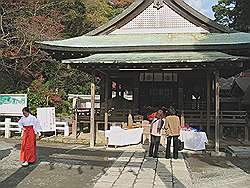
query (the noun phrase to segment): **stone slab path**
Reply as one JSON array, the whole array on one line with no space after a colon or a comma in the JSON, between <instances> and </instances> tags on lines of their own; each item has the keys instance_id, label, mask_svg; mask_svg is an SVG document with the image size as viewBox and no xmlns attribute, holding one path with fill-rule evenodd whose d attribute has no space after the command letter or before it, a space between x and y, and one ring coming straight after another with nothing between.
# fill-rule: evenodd
<instances>
[{"instance_id":1,"label":"stone slab path","mask_svg":"<svg viewBox=\"0 0 250 188\"><path fill-rule=\"evenodd\" d=\"M172 159L166 159L162 156L159 158L155 158L147 157L147 153L143 152L124 152L116 161L105 173L104 175L100 177L95 185L95 188L129 188L158 188L175 187L179 188L188 187L192 187L192 184L190 176L184 160L182 156L179 157L181 158L176 160Z\"/></svg>"}]
</instances>

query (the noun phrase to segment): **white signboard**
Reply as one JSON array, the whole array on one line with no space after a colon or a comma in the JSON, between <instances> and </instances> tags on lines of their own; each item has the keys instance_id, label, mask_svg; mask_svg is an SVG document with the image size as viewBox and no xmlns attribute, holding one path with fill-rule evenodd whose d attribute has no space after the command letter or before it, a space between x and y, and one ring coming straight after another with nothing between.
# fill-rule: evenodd
<instances>
[{"instance_id":1,"label":"white signboard","mask_svg":"<svg viewBox=\"0 0 250 188\"><path fill-rule=\"evenodd\" d=\"M11 116L22 116L22 109L27 106L27 95L25 94L0 94L0 115Z\"/></svg>"},{"instance_id":2,"label":"white signboard","mask_svg":"<svg viewBox=\"0 0 250 188\"><path fill-rule=\"evenodd\" d=\"M37 108L37 118L40 124L42 131L43 132L47 132L54 131L56 130L55 117L55 107L46 107L44 108Z\"/></svg>"}]
</instances>

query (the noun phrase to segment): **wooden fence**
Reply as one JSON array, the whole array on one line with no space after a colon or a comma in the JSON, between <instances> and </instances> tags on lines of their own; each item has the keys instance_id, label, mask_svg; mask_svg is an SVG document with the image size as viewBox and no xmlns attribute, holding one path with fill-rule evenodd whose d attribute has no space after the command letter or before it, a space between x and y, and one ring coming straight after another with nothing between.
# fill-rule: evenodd
<instances>
[{"instance_id":1,"label":"wooden fence","mask_svg":"<svg viewBox=\"0 0 250 188\"><path fill-rule=\"evenodd\" d=\"M18 127L18 123L16 122L11 122L11 118L5 118L5 121L4 122L0 122L0 131L4 131L5 135L5 138L10 138L11 134L11 132L20 132L21 134L21 128ZM62 131L64 132L64 136L69 136L69 127L68 122L56 122L56 127L55 134L56 136L57 131Z\"/></svg>"},{"instance_id":2,"label":"wooden fence","mask_svg":"<svg viewBox=\"0 0 250 188\"><path fill-rule=\"evenodd\" d=\"M219 114L220 131L220 135L223 136L224 132L224 128L232 128L233 130L233 134L236 135L237 133L237 129L240 128L244 128L245 139L247 142L248 138L248 133L249 123L247 113L246 111L221 111ZM185 111L184 114L185 118L185 122L190 125L202 129L206 130L207 124L207 112L205 111ZM215 112L211 111L209 118L210 122L210 127L213 127L215 124Z\"/></svg>"}]
</instances>

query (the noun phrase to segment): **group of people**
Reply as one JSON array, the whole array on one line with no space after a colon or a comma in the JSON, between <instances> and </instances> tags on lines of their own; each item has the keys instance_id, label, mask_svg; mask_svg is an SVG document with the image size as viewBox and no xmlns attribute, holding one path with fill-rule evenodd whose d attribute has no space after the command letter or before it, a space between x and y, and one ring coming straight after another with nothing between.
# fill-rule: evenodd
<instances>
[{"instance_id":1,"label":"group of people","mask_svg":"<svg viewBox=\"0 0 250 188\"><path fill-rule=\"evenodd\" d=\"M178 138L180 134L181 126L181 122L180 118L177 114L175 108L171 107L167 110L161 109L159 110L154 114L148 117L151 122L151 129L150 127L151 138L149 150L149 157L152 157L157 158L158 156L158 151L162 134L163 131L165 131L167 136L167 141L165 158L169 159L171 154L170 150L171 142L172 138L173 140L173 158L176 159L178 158L178 153L179 143Z\"/></svg>"},{"instance_id":2,"label":"group of people","mask_svg":"<svg viewBox=\"0 0 250 188\"><path fill-rule=\"evenodd\" d=\"M167 111L163 109L159 110L150 117L151 123L151 127L150 131L151 135L151 140L149 150L149 157L158 157L158 152L162 131L166 131L167 139L166 153L165 157L170 159L170 148L172 137L173 139L173 144L174 148L173 153L173 158L176 159L178 158L178 138L180 134L181 125L179 116L177 116L174 108L170 107ZM25 167L35 162L36 160L36 139L40 137L41 133L40 132L41 129L38 121L36 117L31 114L29 108L25 107L22 111L24 116L18 122L22 130L22 143L21 147L20 160L23 162L21 166Z\"/></svg>"}]
</instances>

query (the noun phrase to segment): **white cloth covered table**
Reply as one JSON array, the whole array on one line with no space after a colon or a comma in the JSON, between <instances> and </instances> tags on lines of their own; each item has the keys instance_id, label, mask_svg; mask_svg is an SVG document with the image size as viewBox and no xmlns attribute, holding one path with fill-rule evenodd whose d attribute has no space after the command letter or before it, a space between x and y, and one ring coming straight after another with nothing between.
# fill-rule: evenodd
<instances>
[{"instance_id":1,"label":"white cloth covered table","mask_svg":"<svg viewBox=\"0 0 250 188\"><path fill-rule=\"evenodd\" d=\"M207 136L205 132L197 132L181 130L179 139L183 142L184 142L184 149L197 150L204 150L205 148L205 144L209 142L208 141Z\"/></svg>"},{"instance_id":2,"label":"white cloth covered table","mask_svg":"<svg viewBox=\"0 0 250 188\"><path fill-rule=\"evenodd\" d=\"M110 129L105 131L105 137L108 138L108 145L123 146L125 145L136 144L140 143L142 139L143 129L144 128L139 128L129 129L125 130L118 126L111 126Z\"/></svg>"}]
</instances>

